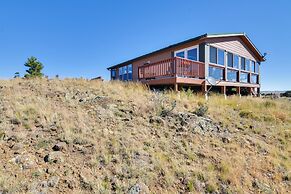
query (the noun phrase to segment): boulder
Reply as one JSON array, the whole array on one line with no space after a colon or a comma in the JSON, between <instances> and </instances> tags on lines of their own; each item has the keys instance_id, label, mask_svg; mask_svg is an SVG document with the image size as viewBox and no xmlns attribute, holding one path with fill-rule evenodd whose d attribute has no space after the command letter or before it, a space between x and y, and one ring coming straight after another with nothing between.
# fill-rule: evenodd
<instances>
[{"instance_id":1,"label":"boulder","mask_svg":"<svg viewBox=\"0 0 291 194\"><path fill-rule=\"evenodd\" d=\"M62 163L64 162L64 158L62 152L58 151L54 151L50 153L44 157L44 161L46 162L55 163Z\"/></svg>"},{"instance_id":2,"label":"boulder","mask_svg":"<svg viewBox=\"0 0 291 194\"><path fill-rule=\"evenodd\" d=\"M150 193L149 188L143 183L138 183L134 185L130 188L130 189L128 193L129 194L145 194Z\"/></svg>"}]
</instances>

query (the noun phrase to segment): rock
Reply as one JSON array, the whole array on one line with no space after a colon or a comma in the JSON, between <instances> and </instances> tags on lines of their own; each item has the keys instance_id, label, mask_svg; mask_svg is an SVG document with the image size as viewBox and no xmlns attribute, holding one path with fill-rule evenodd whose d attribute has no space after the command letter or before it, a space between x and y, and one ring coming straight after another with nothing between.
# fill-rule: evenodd
<instances>
[{"instance_id":1,"label":"rock","mask_svg":"<svg viewBox=\"0 0 291 194\"><path fill-rule=\"evenodd\" d=\"M23 144L21 143L17 143L13 145L11 149L15 151L17 151L23 148Z\"/></svg>"},{"instance_id":2,"label":"rock","mask_svg":"<svg viewBox=\"0 0 291 194\"><path fill-rule=\"evenodd\" d=\"M67 144L64 142L60 142L56 144L55 144L52 149L55 151L61 151L66 150L66 148Z\"/></svg>"},{"instance_id":3,"label":"rock","mask_svg":"<svg viewBox=\"0 0 291 194\"><path fill-rule=\"evenodd\" d=\"M34 167L35 167L37 160L35 156L30 154L26 154L28 155L20 155L16 156L13 160L15 163L20 165L22 169L30 169Z\"/></svg>"},{"instance_id":4,"label":"rock","mask_svg":"<svg viewBox=\"0 0 291 194\"><path fill-rule=\"evenodd\" d=\"M50 178L47 183L48 185L48 187L56 187L57 186L60 179L58 176L54 176Z\"/></svg>"},{"instance_id":5,"label":"rock","mask_svg":"<svg viewBox=\"0 0 291 194\"><path fill-rule=\"evenodd\" d=\"M62 163L64 162L64 158L62 152L58 151L54 151L50 153L44 157L44 161L46 162L55 163Z\"/></svg>"},{"instance_id":6,"label":"rock","mask_svg":"<svg viewBox=\"0 0 291 194\"><path fill-rule=\"evenodd\" d=\"M151 123L156 123L160 124L165 125L165 122L161 117L157 116L152 116L149 121Z\"/></svg>"},{"instance_id":7,"label":"rock","mask_svg":"<svg viewBox=\"0 0 291 194\"><path fill-rule=\"evenodd\" d=\"M138 183L131 187L128 193L129 194L145 194L150 193L149 189L146 185L142 183Z\"/></svg>"}]
</instances>

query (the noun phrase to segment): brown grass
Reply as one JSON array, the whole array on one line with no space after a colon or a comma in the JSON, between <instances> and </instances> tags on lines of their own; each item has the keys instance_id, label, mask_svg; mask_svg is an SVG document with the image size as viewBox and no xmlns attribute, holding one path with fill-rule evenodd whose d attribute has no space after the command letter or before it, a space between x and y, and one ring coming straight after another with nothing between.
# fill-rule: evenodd
<instances>
[{"instance_id":1,"label":"brown grass","mask_svg":"<svg viewBox=\"0 0 291 194\"><path fill-rule=\"evenodd\" d=\"M48 188L51 193L63 192L72 193L76 192L117 193L127 192L135 184L141 182L145 184L152 193L200 192L227 192L231 193L270 192L286 193L290 191L291 151L291 110L290 99L278 99L274 100L248 97L239 98L235 96L230 97L226 100L218 95L212 95L207 103L202 95L195 95L186 91L178 94L171 91L160 93L151 92L145 86L135 83L106 82L90 81L80 79L50 80L43 79L35 80L16 79L8 81L0 81L0 104L1 108L0 119L0 154L4 156L0 158L0 193L2 188L12 192L31 192L38 183L49 179L53 175L46 173L46 169L56 169L54 175L60 177L61 181L56 188ZM208 132L204 134L196 133L187 125L179 132L177 118L180 113L193 114L197 109L198 105L203 105L209 107L205 116L222 129L227 129L231 135L230 142L224 142L217 133ZM20 154L34 154L38 159L37 165L33 169L23 170L11 161L17 154L9 148L10 144L6 138L16 135L19 142L23 143L24 147ZM66 162L62 164L53 164L45 163L42 157L51 152L52 146L60 141L66 141L69 147L64 153ZM171 109L175 107L166 118L161 117L162 111ZM161 122L150 122L151 118L160 118ZM72 182L74 186L70 188L67 182ZM81 177L86 177L85 183Z\"/></svg>"}]
</instances>

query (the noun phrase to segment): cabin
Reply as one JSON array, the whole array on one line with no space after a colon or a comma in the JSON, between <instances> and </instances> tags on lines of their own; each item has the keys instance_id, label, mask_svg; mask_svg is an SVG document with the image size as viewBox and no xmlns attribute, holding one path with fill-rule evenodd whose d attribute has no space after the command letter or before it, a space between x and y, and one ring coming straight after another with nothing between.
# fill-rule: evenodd
<instances>
[{"instance_id":1,"label":"cabin","mask_svg":"<svg viewBox=\"0 0 291 194\"><path fill-rule=\"evenodd\" d=\"M206 34L175 44L169 46L142 56L112 66L107 69L111 71L111 80L132 81L137 81L145 84L152 88L171 88L177 91L183 89L191 88L194 91L207 92L211 87L211 90L227 95L231 94L246 95L259 95L261 81L260 70L261 62L265 61L265 58L255 46L245 33L230 33L226 34ZM218 80L214 83L208 80Z\"/></svg>"}]
</instances>

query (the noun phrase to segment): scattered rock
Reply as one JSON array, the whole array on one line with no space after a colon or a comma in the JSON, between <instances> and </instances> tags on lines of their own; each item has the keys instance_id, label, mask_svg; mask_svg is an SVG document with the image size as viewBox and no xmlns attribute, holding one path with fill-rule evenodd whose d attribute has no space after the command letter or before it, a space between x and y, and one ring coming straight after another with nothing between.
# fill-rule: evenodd
<instances>
[{"instance_id":1,"label":"scattered rock","mask_svg":"<svg viewBox=\"0 0 291 194\"><path fill-rule=\"evenodd\" d=\"M64 162L64 158L62 152L58 151L54 151L50 153L44 157L44 161L46 162L55 163L62 163Z\"/></svg>"},{"instance_id":2,"label":"scattered rock","mask_svg":"<svg viewBox=\"0 0 291 194\"><path fill-rule=\"evenodd\" d=\"M16 164L20 165L22 169L30 169L35 167L37 160L35 156L30 154L26 154L28 155L20 155L16 156L13 160Z\"/></svg>"},{"instance_id":3,"label":"scattered rock","mask_svg":"<svg viewBox=\"0 0 291 194\"><path fill-rule=\"evenodd\" d=\"M64 142L60 142L56 144L55 144L52 149L55 151L61 151L66 150L66 148L67 144Z\"/></svg>"},{"instance_id":4,"label":"scattered rock","mask_svg":"<svg viewBox=\"0 0 291 194\"><path fill-rule=\"evenodd\" d=\"M150 193L149 189L146 185L142 183L138 183L131 187L128 193L129 194L145 194Z\"/></svg>"},{"instance_id":5,"label":"scattered rock","mask_svg":"<svg viewBox=\"0 0 291 194\"><path fill-rule=\"evenodd\" d=\"M56 187L57 186L60 179L58 176L54 176L50 178L47 183L48 185L48 187Z\"/></svg>"},{"instance_id":6,"label":"scattered rock","mask_svg":"<svg viewBox=\"0 0 291 194\"><path fill-rule=\"evenodd\" d=\"M16 151L20 150L24 147L22 143L16 143L10 148L15 151Z\"/></svg>"}]
</instances>

